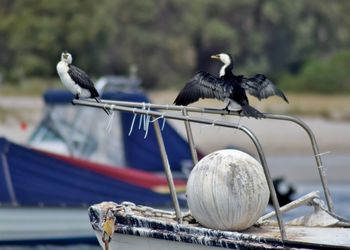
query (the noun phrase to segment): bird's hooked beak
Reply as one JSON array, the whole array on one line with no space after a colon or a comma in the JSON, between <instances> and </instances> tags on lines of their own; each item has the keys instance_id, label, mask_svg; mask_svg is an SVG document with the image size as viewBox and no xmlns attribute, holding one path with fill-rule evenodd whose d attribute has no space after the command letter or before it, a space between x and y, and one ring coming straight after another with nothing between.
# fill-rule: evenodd
<instances>
[{"instance_id":1,"label":"bird's hooked beak","mask_svg":"<svg viewBox=\"0 0 350 250\"><path fill-rule=\"evenodd\" d=\"M220 60L220 55L218 54L214 55L211 56L212 59L216 59Z\"/></svg>"}]
</instances>

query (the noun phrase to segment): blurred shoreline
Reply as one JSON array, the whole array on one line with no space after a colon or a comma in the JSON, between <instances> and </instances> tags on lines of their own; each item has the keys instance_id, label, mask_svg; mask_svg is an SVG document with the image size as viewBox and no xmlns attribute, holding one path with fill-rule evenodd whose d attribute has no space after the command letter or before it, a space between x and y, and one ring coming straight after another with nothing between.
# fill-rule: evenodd
<instances>
[{"instance_id":1,"label":"blurred shoreline","mask_svg":"<svg viewBox=\"0 0 350 250\"><path fill-rule=\"evenodd\" d=\"M273 177L286 177L290 181L306 181L317 182L319 179L310 141L306 133L298 126L290 122L270 120L261 120L233 117L222 117L214 114L213 118L219 120L229 120L246 126L255 133L263 147ZM350 178L350 170L349 166L350 158L350 120L334 120L317 117L300 116L300 118L312 129L316 137L323 160L326 167L330 183L339 182L347 182ZM1 96L0 101L1 120L0 127L0 135L16 143L25 144L31 134L43 116L44 104L41 97L15 97ZM246 135L236 130L192 124L195 144L204 154L224 148L235 148L243 150L255 156L256 152L253 144ZM176 95L177 91L156 91L148 93L153 103L171 104ZM287 105L275 99L264 101L269 109L283 109ZM185 139L186 134L183 122L175 121L170 121ZM198 102L198 106L209 106L222 107L222 103L208 100ZM265 111L266 107L257 106L261 111ZM306 105L310 99L304 97ZM107 127L108 120L103 121ZM192 114L201 117L202 114ZM284 114L284 111L275 112ZM273 107L277 102L277 108Z\"/></svg>"},{"instance_id":2,"label":"blurred shoreline","mask_svg":"<svg viewBox=\"0 0 350 250\"><path fill-rule=\"evenodd\" d=\"M305 132L296 125L288 122L271 120L258 120L245 118L231 117L211 116L215 119L222 120L229 120L246 126L252 130L259 138L266 153L274 155L283 154L307 154L311 149L308 137ZM5 137L18 143L25 143L35 127L36 127L43 115L44 105L43 101L41 97L14 96L0 96L0 135ZM320 147L321 152L330 151L334 153L346 154L350 152L350 120L336 119L312 116L294 115L301 118L313 131ZM211 128L207 126L202 126L198 124L192 124L197 146L206 153L224 147L231 145L237 145L245 149L252 148L251 142L241 133L236 131L232 132L224 128ZM277 98L271 98L260 103L252 99L252 104L261 111L275 113L286 114L289 105L284 103ZM155 91L147 93L153 103L171 104L176 95L177 91ZM332 104L338 99L340 103L347 99L346 103L343 102L344 112L350 112L350 98L342 96L339 97L331 96L330 100L324 99L329 110L339 111L339 103L336 103L333 108ZM193 106L223 107L221 103L214 100L201 100ZM181 122L171 121L181 134L185 135L185 128ZM315 101L315 97L307 98L305 94L303 98L305 106L313 106ZM291 105L301 97L291 95ZM192 115L203 116L200 114L194 114Z\"/></svg>"}]
</instances>

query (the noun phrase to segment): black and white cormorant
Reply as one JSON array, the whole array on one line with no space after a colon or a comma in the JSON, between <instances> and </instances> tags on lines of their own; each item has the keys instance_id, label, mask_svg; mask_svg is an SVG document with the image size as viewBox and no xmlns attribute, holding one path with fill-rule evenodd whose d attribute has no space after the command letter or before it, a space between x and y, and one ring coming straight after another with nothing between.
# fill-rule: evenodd
<instances>
[{"instance_id":1,"label":"black and white cormorant","mask_svg":"<svg viewBox=\"0 0 350 250\"><path fill-rule=\"evenodd\" d=\"M76 99L79 99L80 97L93 98L100 103L99 94L95 87L93 82L85 72L76 66L72 65L72 55L65 50L61 55L61 61L56 65L57 72L62 82L68 90L69 90L74 94ZM109 116L110 112L105 109L104 110Z\"/></svg>"},{"instance_id":2,"label":"black and white cormorant","mask_svg":"<svg viewBox=\"0 0 350 250\"><path fill-rule=\"evenodd\" d=\"M246 91L260 100L275 95L279 96L285 100L288 104L288 100L281 90L278 89L271 81L267 79L265 75L259 74L247 79L244 75L236 75L232 73L233 67L233 61L231 55L224 53L215 55L211 56L211 58L220 60L224 65L221 67L219 77L214 76L209 73L201 71L196 74L184 87L179 93L174 102L174 104L184 106L197 101L201 98L211 98L220 100L225 102L225 110L239 110L240 114L249 117L262 118L265 116L250 105L246 93Z\"/></svg>"}]
</instances>

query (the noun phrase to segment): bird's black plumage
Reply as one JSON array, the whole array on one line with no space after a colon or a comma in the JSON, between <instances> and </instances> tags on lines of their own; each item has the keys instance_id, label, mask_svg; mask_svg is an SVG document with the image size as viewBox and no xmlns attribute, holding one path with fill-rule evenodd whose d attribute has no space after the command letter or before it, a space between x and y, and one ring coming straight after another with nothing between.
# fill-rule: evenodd
<instances>
[{"instance_id":1,"label":"bird's black plumage","mask_svg":"<svg viewBox=\"0 0 350 250\"><path fill-rule=\"evenodd\" d=\"M91 98L98 98L99 96L99 94L94 86L93 82L85 72L79 68L71 64L70 63L68 73L74 82L80 86L81 88L86 89L90 92Z\"/></svg>"},{"instance_id":2,"label":"bird's black plumage","mask_svg":"<svg viewBox=\"0 0 350 250\"><path fill-rule=\"evenodd\" d=\"M85 72L79 68L71 64L68 65L69 68L68 73L72 80L82 88L88 90L90 94L90 98L94 98L98 103L100 103L99 94L95 87L93 82ZM105 108L103 108L103 109L107 115L110 115L110 112ZM79 99L79 95L77 93L76 98Z\"/></svg>"},{"instance_id":3,"label":"bird's black plumage","mask_svg":"<svg viewBox=\"0 0 350 250\"><path fill-rule=\"evenodd\" d=\"M241 107L241 114L249 117L262 118L265 116L250 105L247 97L246 92L256 97L260 100L275 95L279 96L288 102L286 96L269 80L263 74L258 74L251 78L247 78L241 75L235 75L232 73L233 65L231 56L226 54L220 54L225 56L225 65L221 76L219 77L214 76L209 73L201 71L196 74L184 87L179 93L174 102L174 104L184 106L197 101L201 98L208 98L217 99L223 101L229 100L229 104L226 108L227 110L231 102L238 103ZM213 58L219 58L218 54L217 56Z\"/></svg>"},{"instance_id":4,"label":"bird's black plumage","mask_svg":"<svg viewBox=\"0 0 350 250\"><path fill-rule=\"evenodd\" d=\"M189 104L197 101L201 98L210 98L217 99L223 101L230 96L233 89L233 85L226 81L224 81L206 72L200 71L190 80L180 92L176 98L174 102L177 105L183 105L185 106Z\"/></svg>"},{"instance_id":5,"label":"bird's black plumage","mask_svg":"<svg viewBox=\"0 0 350 250\"><path fill-rule=\"evenodd\" d=\"M288 104L289 102L287 98L282 91L277 88L269 79L267 79L265 75L260 74L256 74L254 77L248 78L244 78L242 82L241 83L241 87L245 89L250 95L254 96L260 100L263 99L267 98L274 95L281 96L279 97L283 98Z\"/></svg>"}]
</instances>

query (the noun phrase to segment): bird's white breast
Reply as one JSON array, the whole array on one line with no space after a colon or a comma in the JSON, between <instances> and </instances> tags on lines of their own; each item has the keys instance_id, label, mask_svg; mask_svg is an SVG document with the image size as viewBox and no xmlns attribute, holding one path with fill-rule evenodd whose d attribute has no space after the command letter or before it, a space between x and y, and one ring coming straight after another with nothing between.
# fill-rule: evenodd
<instances>
[{"instance_id":1,"label":"bird's white breast","mask_svg":"<svg viewBox=\"0 0 350 250\"><path fill-rule=\"evenodd\" d=\"M242 106L235 101L231 99L227 98L224 100L225 106L225 107L227 106L230 111L238 111L242 109Z\"/></svg>"},{"instance_id":2,"label":"bird's white breast","mask_svg":"<svg viewBox=\"0 0 350 250\"><path fill-rule=\"evenodd\" d=\"M62 61L61 61L56 65L57 72L62 82L65 86L69 90L75 95L75 94L79 94L81 93L81 89L72 79L69 75L68 72L69 69L68 64Z\"/></svg>"},{"instance_id":3,"label":"bird's white breast","mask_svg":"<svg viewBox=\"0 0 350 250\"><path fill-rule=\"evenodd\" d=\"M226 67L229 65L224 64L226 65L223 65L220 69L219 76L221 77L225 75L225 73Z\"/></svg>"}]
</instances>

